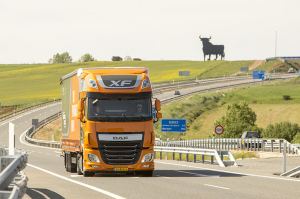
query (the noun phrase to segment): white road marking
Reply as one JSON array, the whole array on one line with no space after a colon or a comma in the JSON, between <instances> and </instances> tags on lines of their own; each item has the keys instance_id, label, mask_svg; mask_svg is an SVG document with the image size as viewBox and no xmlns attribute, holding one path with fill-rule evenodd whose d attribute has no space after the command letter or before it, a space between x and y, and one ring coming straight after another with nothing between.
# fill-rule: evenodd
<instances>
[{"instance_id":1,"label":"white road marking","mask_svg":"<svg viewBox=\"0 0 300 199\"><path fill-rule=\"evenodd\" d=\"M70 177L74 178L79 177L83 177L80 175L70 175Z\"/></svg>"},{"instance_id":2,"label":"white road marking","mask_svg":"<svg viewBox=\"0 0 300 199\"><path fill-rule=\"evenodd\" d=\"M170 177L163 176L157 175L154 177L160 177L168 179L170 179Z\"/></svg>"},{"instance_id":3,"label":"white road marking","mask_svg":"<svg viewBox=\"0 0 300 199\"><path fill-rule=\"evenodd\" d=\"M223 187L209 184L204 184L204 186L207 186L216 188L221 189L228 190L231 188L225 187Z\"/></svg>"},{"instance_id":4,"label":"white road marking","mask_svg":"<svg viewBox=\"0 0 300 199\"><path fill-rule=\"evenodd\" d=\"M174 170L174 171L182 173L185 173L198 176L205 177L218 177L220 176L208 175L202 174L191 172L176 170Z\"/></svg>"},{"instance_id":5,"label":"white road marking","mask_svg":"<svg viewBox=\"0 0 300 199\"><path fill-rule=\"evenodd\" d=\"M169 163L159 161L155 161L156 163L169 165L178 166L186 167L191 168L202 169L213 171L226 173L231 174L241 175L254 177L270 179L278 180L291 181L296 182L300 182L300 179L295 179L279 177L267 176L255 174L244 173L229 171L214 169L202 167L200 167L188 165L183 164Z\"/></svg>"},{"instance_id":6,"label":"white road marking","mask_svg":"<svg viewBox=\"0 0 300 199\"><path fill-rule=\"evenodd\" d=\"M70 179L70 178L60 175L45 169L39 167L31 164L27 164L27 166L31 167L46 173L61 179L67 181L81 186L92 190L98 192L115 199L126 199L123 197L118 195L102 189L85 183Z\"/></svg>"}]
</instances>

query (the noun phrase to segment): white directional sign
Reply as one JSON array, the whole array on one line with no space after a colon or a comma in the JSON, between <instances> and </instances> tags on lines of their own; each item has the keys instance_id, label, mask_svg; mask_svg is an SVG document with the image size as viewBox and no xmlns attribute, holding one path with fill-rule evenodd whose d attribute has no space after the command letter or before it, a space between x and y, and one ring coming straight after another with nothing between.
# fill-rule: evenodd
<instances>
[{"instance_id":1,"label":"white directional sign","mask_svg":"<svg viewBox=\"0 0 300 199\"><path fill-rule=\"evenodd\" d=\"M224 130L223 126L219 125L218 124L215 128L215 132L218 136L219 135L223 134Z\"/></svg>"}]
</instances>

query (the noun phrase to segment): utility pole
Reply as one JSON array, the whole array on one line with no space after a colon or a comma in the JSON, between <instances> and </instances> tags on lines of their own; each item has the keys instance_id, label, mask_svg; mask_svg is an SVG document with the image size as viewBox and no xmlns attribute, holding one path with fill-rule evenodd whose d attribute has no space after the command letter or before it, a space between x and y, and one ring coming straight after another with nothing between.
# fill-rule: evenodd
<instances>
[{"instance_id":1,"label":"utility pole","mask_svg":"<svg viewBox=\"0 0 300 199\"><path fill-rule=\"evenodd\" d=\"M275 57L277 57L277 43L278 35L277 31L275 31Z\"/></svg>"}]
</instances>

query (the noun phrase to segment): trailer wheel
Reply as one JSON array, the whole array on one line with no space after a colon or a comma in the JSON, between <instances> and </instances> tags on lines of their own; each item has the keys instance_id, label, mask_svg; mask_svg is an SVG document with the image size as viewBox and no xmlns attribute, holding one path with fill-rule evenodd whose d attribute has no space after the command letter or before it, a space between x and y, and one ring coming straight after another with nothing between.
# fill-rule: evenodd
<instances>
[{"instance_id":1,"label":"trailer wheel","mask_svg":"<svg viewBox=\"0 0 300 199\"><path fill-rule=\"evenodd\" d=\"M75 173L77 170L77 159L76 154L72 153L66 153L65 155L65 159L66 171L68 172ZM73 158L73 163L72 161Z\"/></svg>"}]
</instances>

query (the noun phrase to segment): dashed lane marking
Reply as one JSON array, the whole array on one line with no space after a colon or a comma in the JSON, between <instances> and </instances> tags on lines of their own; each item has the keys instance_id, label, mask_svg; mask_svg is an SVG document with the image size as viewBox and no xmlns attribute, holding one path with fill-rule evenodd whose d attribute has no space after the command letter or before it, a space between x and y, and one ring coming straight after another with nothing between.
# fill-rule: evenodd
<instances>
[{"instance_id":1,"label":"dashed lane marking","mask_svg":"<svg viewBox=\"0 0 300 199\"><path fill-rule=\"evenodd\" d=\"M210 175L201 174L197 173L191 172L176 170L173 170L177 172L184 173L194 175L204 177L218 177L220 176Z\"/></svg>"},{"instance_id":2,"label":"dashed lane marking","mask_svg":"<svg viewBox=\"0 0 300 199\"><path fill-rule=\"evenodd\" d=\"M229 190L231 188L219 186L208 184L204 184L204 186L206 186L216 188L225 190Z\"/></svg>"},{"instance_id":3,"label":"dashed lane marking","mask_svg":"<svg viewBox=\"0 0 300 199\"><path fill-rule=\"evenodd\" d=\"M123 197L118 195L100 188L87 184L69 178L55 173L45 169L39 167L31 164L27 164L27 166L28 166L46 173L50 175L54 176L61 179L78 185L92 190L100 193L115 199L126 199Z\"/></svg>"}]
</instances>

